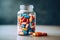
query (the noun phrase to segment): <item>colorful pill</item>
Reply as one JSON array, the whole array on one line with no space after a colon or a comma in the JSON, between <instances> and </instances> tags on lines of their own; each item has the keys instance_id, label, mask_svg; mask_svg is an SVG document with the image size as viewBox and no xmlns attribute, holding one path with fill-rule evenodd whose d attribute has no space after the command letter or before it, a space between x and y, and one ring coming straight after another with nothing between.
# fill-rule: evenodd
<instances>
[{"instance_id":1,"label":"colorful pill","mask_svg":"<svg viewBox=\"0 0 60 40\"><path fill-rule=\"evenodd\" d=\"M29 30L26 28L22 28L22 30Z\"/></svg>"},{"instance_id":2,"label":"colorful pill","mask_svg":"<svg viewBox=\"0 0 60 40\"><path fill-rule=\"evenodd\" d=\"M23 36L24 34L25 33L21 32L18 34Z\"/></svg>"},{"instance_id":3,"label":"colorful pill","mask_svg":"<svg viewBox=\"0 0 60 40\"><path fill-rule=\"evenodd\" d=\"M42 32L36 32L32 34L34 37L38 37L42 36Z\"/></svg>"},{"instance_id":4,"label":"colorful pill","mask_svg":"<svg viewBox=\"0 0 60 40\"><path fill-rule=\"evenodd\" d=\"M32 22L32 18L31 15L29 21Z\"/></svg>"},{"instance_id":5,"label":"colorful pill","mask_svg":"<svg viewBox=\"0 0 60 40\"><path fill-rule=\"evenodd\" d=\"M29 32L30 35L34 34L32 33L34 32Z\"/></svg>"},{"instance_id":6,"label":"colorful pill","mask_svg":"<svg viewBox=\"0 0 60 40\"><path fill-rule=\"evenodd\" d=\"M28 35L28 32L25 30L23 30L24 35Z\"/></svg>"},{"instance_id":7,"label":"colorful pill","mask_svg":"<svg viewBox=\"0 0 60 40\"><path fill-rule=\"evenodd\" d=\"M22 24L26 24L26 22L22 22Z\"/></svg>"},{"instance_id":8,"label":"colorful pill","mask_svg":"<svg viewBox=\"0 0 60 40\"><path fill-rule=\"evenodd\" d=\"M33 21L32 26L35 26L35 23Z\"/></svg>"},{"instance_id":9,"label":"colorful pill","mask_svg":"<svg viewBox=\"0 0 60 40\"><path fill-rule=\"evenodd\" d=\"M20 22L20 16L18 16L18 22Z\"/></svg>"},{"instance_id":10,"label":"colorful pill","mask_svg":"<svg viewBox=\"0 0 60 40\"><path fill-rule=\"evenodd\" d=\"M35 18L35 16L32 16L33 21Z\"/></svg>"},{"instance_id":11,"label":"colorful pill","mask_svg":"<svg viewBox=\"0 0 60 40\"><path fill-rule=\"evenodd\" d=\"M22 16L27 16L27 14L25 13L23 13Z\"/></svg>"},{"instance_id":12,"label":"colorful pill","mask_svg":"<svg viewBox=\"0 0 60 40\"><path fill-rule=\"evenodd\" d=\"M43 32L45 33L42 33L42 36L47 36L47 33Z\"/></svg>"},{"instance_id":13,"label":"colorful pill","mask_svg":"<svg viewBox=\"0 0 60 40\"><path fill-rule=\"evenodd\" d=\"M25 28L25 24L22 24L21 27L24 28Z\"/></svg>"},{"instance_id":14,"label":"colorful pill","mask_svg":"<svg viewBox=\"0 0 60 40\"><path fill-rule=\"evenodd\" d=\"M26 19L26 23L28 24L29 23L29 19Z\"/></svg>"},{"instance_id":15,"label":"colorful pill","mask_svg":"<svg viewBox=\"0 0 60 40\"><path fill-rule=\"evenodd\" d=\"M28 28L29 24L26 24L26 28Z\"/></svg>"},{"instance_id":16,"label":"colorful pill","mask_svg":"<svg viewBox=\"0 0 60 40\"><path fill-rule=\"evenodd\" d=\"M24 18L23 17L22 22L26 22L26 18Z\"/></svg>"}]
</instances>

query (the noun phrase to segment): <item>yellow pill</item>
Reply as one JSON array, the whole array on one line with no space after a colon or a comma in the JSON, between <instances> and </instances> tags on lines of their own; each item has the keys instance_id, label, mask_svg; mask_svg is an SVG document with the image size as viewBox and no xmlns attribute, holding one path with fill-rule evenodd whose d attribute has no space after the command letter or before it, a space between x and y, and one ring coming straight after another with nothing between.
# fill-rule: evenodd
<instances>
[{"instance_id":1,"label":"yellow pill","mask_svg":"<svg viewBox=\"0 0 60 40\"><path fill-rule=\"evenodd\" d=\"M27 28L22 28L22 30L27 30Z\"/></svg>"},{"instance_id":2,"label":"yellow pill","mask_svg":"<svg viewBox=\"0 0 60 40\"><path fill-rule=\"evenodd\" d=\"M32 17L30 17L29 21L32 22Z\"/></svg>"},{"instance_id":3,"label":"yellow pill","mask_svg":"<svg viewBox=\"0 0 60 40\"><path fill-rule=\"evenodd\" d=\"M24 35L24 33L22 32L20 32L19 35Z\"/></svg>"}]
</instances>

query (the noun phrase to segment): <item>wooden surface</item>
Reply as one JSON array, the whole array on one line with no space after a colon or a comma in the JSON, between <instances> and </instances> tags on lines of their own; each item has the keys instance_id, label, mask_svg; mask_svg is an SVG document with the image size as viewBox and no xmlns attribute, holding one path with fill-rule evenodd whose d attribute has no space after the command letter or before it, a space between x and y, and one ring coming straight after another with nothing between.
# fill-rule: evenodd
<instances>
[{"instance_id":1,"label":"wooden surface","mask_svg":"<svg viewBox=\"0 0 60 40\"><path fill-rule=\"evenodd\" d=\"M17 33L17 26L15 25L0 25L0 40L60 40L60 27L58 26L40 26L42 25L36 26L36 31L45 32L49 33L48 34L48 36L46 37L38 37L26 36L18 36Z\"/></svg>"}]
</instances>

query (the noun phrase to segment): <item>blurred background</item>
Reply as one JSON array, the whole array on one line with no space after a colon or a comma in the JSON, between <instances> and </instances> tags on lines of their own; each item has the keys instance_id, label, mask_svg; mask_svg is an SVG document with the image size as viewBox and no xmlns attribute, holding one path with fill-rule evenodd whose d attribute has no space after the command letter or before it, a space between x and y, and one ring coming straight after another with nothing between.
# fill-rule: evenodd
<instances>
[{"instance_id":1,"label":"blurred background","mask_svg":"<svg viewBox=\"0 0 60 40\"><path fill-rule=\"evenodd\" d=\"M35 10L36 14L37 19L36 17L37 23L37 25L60 25L60 4L59 0L0 0L0 25L16 25L17 23L17 12L20 10L19 7L21 4L30 4L34 5L34 12Z\"/></svg>"}]
</instances>

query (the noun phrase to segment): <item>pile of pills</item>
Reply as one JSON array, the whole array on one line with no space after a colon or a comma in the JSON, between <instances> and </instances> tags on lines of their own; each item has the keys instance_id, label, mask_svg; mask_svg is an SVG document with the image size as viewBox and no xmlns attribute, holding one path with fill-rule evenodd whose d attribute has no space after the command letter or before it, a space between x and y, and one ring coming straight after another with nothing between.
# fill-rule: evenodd
<instances>
[{"instance_id":1,"label":"pile of pills","mask_svg":"<svg viewBox=\"0 0 60 40\"><path fill-rule=\"evenodd\" d=\"M17 34L22 35L29 35L33 33L34 31L35 33L35 24L36 26L35 20L35 16L31 14L23 13L19 15L18 18L19 29L19 33Z\"/></svg>"}]
</instances>

